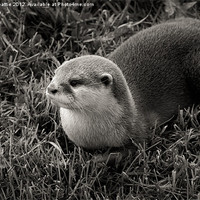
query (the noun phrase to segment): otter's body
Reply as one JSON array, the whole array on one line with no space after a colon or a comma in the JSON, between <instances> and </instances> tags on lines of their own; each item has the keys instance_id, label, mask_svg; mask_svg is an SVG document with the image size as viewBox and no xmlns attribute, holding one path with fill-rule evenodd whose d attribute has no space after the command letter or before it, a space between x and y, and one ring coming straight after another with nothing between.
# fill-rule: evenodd
<instances>
[{"instance_id":1,"label":"otter's body","mask_svg":"<svg viewBox=\"0 0 200 200\"><path fill-rule=\"evenodd\" d=\"M143 142L149 135L149 128L155 124L164 122L177 113L178 109L199 103L200 99L200 21L192 19L182 19L157 25L142 31L136 34L121 45L110 55L108 59L97 56L84 56L67 61L59 67L54 77L47 90L47 94L54 103L61 107L61 121L64 129L69 138L79 146L89 148L112 147L118 147L126 144L131 138L137 142Z\"/></svg>"},{"instance_id":2,"label":"otter's body","mask_svg":"<svg viewBox=\"0 0 200 200\"><path fill-rule=\"evenodd\" d=\"M162 123L177 113L179 105L182 108L200 103L200 21L188 18L157 25L139 32L125 42L110 55L109 59L118 65L124 75L135 101L137 109L144 114L145 113L152 113L156 114L158 122Z\"/></svg>"}]
</instances>

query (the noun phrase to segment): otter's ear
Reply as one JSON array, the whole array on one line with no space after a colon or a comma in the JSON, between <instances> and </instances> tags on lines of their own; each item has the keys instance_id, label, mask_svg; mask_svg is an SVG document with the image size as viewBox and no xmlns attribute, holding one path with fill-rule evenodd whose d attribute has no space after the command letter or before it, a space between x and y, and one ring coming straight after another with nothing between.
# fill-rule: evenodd
<instances>
[{"instance_id":1,"label":"otter's ear","mask_svg":"<svg viewBox=\"0 0 200 200\"><path fill-rule=\"evenodd\" d=\"M101 82L106 86L111 85L113 82L113 78L111 74L107 73L103 73L100 77Z\"/></svg>"}]
</instances>

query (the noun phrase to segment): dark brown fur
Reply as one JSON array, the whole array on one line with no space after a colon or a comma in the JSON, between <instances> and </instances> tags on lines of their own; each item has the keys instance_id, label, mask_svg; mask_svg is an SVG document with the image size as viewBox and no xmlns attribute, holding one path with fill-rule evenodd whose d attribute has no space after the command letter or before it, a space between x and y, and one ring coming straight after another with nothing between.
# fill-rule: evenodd
<instances>
[{"instance_id":1,"label":"dark brown fur","mask_svg":"<svg viewBox=\"0 0 200 200\"><path fill-rule=\"evenodd\" d=\"M108 58L117 64L122 71L127 81L138 110L143 113L155 113L159 118L159 122L163 122L173 116L173 114L177 113L179 106L181 108L200 103L200 21L198 20L186 18L160 24L139 32L125 42L114 51Z\"/></svg>"}]
</instances>

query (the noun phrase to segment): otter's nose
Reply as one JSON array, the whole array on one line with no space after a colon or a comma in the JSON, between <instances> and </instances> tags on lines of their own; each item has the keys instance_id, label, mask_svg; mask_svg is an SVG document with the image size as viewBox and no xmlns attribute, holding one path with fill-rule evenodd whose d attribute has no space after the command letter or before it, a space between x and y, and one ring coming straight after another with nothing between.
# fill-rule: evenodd
<instances>
[{"instance_id":1,"label":"otter's nose","mask_svg":"<svg viewBox=\"0 0 200 200\"><path fill-rule=\"evenodd\" d=\"M58 92L58 86L52 83L47 87L47 93L54 95Z\"/></svg>"}]
</instances>

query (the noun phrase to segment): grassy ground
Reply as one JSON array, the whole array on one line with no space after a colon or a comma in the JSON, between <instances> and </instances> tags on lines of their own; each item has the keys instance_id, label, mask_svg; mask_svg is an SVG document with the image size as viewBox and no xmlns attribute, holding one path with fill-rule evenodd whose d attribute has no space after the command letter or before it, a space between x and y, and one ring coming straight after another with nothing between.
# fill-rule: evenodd
<instances>
[{"instance_id":1,"label":"grassy ground","mask_svg":"<svg viewBox=\"0 0 200 200\"><path fill-rule=\"evenodd\" d=\"M199 18L199 3L192 3L185 1L150 1L146 0L138 1L105 1L92 1L90 6L53 7L49 6L45 8L40 6L23 6L27 1L22 2L21 6L0 6L1 19L0 24L0 119L0 199L30 199L57 199L61 200L68 199L194 199L200 199L200 136L199 111L198 107L187 109L178 113L178 117L167 126L159 127L154 130L155 136L149 144L138 147L135 154L127 156L122 162L111 165L104 163L96 163L93 158L98 152L89 153L73 145L66 137L61 127L57 108L53 107L47 100L44 93L56 67L66 59L86 54L94 54L106 56L131 35L140 30L162 21L179 16L188 16Z\"/></svg>"}]
</instances>

